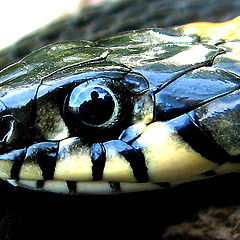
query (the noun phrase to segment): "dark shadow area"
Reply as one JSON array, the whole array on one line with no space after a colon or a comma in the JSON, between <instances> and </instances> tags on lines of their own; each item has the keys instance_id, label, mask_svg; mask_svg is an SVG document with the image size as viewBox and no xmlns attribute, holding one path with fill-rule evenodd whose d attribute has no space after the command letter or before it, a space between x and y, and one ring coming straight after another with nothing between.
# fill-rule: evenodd
<instances>
[{"instance_id":1,"label":"dark shadow area","mask_svg":"<svg viewBox=\"0 0 240 240\"><path fill-rule=\"evenodd\" d=\"M0 239L25 239L39 237L43 239L50 238L48 239L66 236L70 239L81 238L84 236L93 237L97 234L97 238L106 237L139 237L143 234L154 234L160 239L166 227L175 224L194 219L199 210L212 206L224 207L238 205L240 204L240 197L237 190L240 179L240 175L234 174L229 174L214 178L186 184L170 189L157 191L118 195L114 196L71 196L46 193L11 187L5 183L1 183L0 228Z\"/></svg>"}]
</instances>

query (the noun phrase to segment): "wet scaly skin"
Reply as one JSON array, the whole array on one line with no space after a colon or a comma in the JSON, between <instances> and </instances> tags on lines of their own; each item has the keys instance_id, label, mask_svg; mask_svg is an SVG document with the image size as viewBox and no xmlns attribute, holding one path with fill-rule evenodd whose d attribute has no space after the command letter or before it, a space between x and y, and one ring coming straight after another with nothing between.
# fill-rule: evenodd
<instances>
[{"instance_id":1,"label":"wet scaly skin","mask_svg":"<svg viewBox=\"0 0 240 240\"><path fill-rule=\"evenodd\" d=\"M0 176L12 183L40 190L68 193L91 193L110 194L116 192L126 192L156 189L231 171L239 171L239 93L240 79L238 75L239 63L238 50L239 20L237 18L224 24L194 23L175 28L159 29L147 29L124 33L94 42L83 41L60 43L47 46L26 57L19 62L1 71L0 76L1 97L0 99L2 132L1 137Z\"/></svg>"}]
</instances>

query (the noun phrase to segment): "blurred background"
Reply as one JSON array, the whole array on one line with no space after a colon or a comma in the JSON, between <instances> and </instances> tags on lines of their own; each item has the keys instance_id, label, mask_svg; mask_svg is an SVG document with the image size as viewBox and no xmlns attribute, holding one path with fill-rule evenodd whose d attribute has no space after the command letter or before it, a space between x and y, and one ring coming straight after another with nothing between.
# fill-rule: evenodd
<instances>
[{"instance_id":1,"label":"blurred background","mask_svg":"<svg viewBox=\"0 0 240 240\"><path fill-rule=\"evenodd\" d=\"M0 16L0 49L10 45L20 38L29 33L35 30L44 26L50 22L54 21L60 17L63 17L69 14L74 14L81 9L89 5L95 5L100 3L104 1L109 2L113 2L117 0L66 0L43 0L39 1L25 0L9 0L7 1L1 1Z\"/></svg>"}]
</instances>

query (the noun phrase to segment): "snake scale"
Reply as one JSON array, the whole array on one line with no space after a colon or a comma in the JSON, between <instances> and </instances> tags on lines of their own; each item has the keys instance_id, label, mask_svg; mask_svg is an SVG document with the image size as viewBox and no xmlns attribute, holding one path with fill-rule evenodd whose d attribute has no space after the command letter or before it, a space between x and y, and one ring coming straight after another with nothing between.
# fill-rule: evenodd
<instances>
[{"instance_id":1,"label":"snake scale","mask_svg":"<svg viewBox=\"0 0 240 240\"><path fill-rule=\"evenodd\" d=\"M206 19L207 10L198 6L205 1L168 2L156 1L123 1L113 6L99 7L100 14L94 15L96 9L57 23L22 40L15 45L0 53L0 66L4 67L16 61L20 61L0 71L1 103L1 135L0 176L12 184L23 186L33 189L65 193L76 193L107 194L164 188L181 183L239 170L239 85L239 18L222 24L188 24L177 27L168 27L176 24L180 25L190 21ZM230 8L236 8L238 2L208 1L207 7L212 10L211 5L227 9L226 16L221 10L221 16L226 18ZM132 31L112 36L118 32L159 25L162 28L150 28ZM117 19L121 11L121 20L114 25L112 19ZM197 14L189 11L196 8L202 10ZM112 24L108 27L99 20L103 16L103 22ZM33 51L49 43L53 43L34 52ZM141 14L141 9L150 9ZM174 18L168 13L174 13ZM127 21L122 21L125 15ZM135 6L141 6L140 10Z\"/></svg>"}]
</instances>

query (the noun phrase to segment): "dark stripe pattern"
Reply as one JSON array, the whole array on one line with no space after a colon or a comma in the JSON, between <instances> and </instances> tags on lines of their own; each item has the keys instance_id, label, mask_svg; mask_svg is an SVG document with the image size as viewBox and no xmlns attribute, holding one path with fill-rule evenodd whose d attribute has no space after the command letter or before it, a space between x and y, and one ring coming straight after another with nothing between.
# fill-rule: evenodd
<instances>
[{"instance_id":1,"label":"dark stripe pattern","mask_svg":"<svg viewBox=\"0 0 240 240\"><path fill-rule=\"evenodd\" d=\"M147 168L145 162L145 158L142 152L133 148L132 148L121 152L120 153L130 164L131 168L132 167L134 175L137 180L137 182L148 182L148 175Z\"/></svg>"},{"instance_id":2,"label":"dark stripe pattern","mask_svg":"<svg viewBox=\"0 0 240 240\"><path fill-rule=\"evenodd\" d=\"M36 184L37 189L41 189L39 190L43 189L45 181L43 180L38 180L36 183Z\"/></svg>"},{"instance_id":3,"label":"dark stripe pattern","mask_svg":"<svg viewBox=\"0 0 240 240\"><path fill-rule=\"evenodd\" d=\"M196 122L194 116L194 111L192 111L187 114L184 114L174 119L169 121L168 123L176 129L178 133L183 139L183 140L191 146L195 151L199 153L204 157L214 162L221 164L225 163L230 157L228 153L226 152L212 140L210 136L206 135L208 134L202 130Z\"/></svg>"},{"instance_id":4,"label":"dark stripe pattern","mask_svg":"<svg viewBox=\"0 0 240 240\"><path fill-rule=\"evenodd\" d=\"M16 150L9 153L7 154L11 157L9 159L13 160L13 165L11 171L11 178L13 179L17 179L18 181L20 172L23 163L30 163L32 162L37 164L40 166L44 180L53 179L55 169L58 144L57 142L41 142L43 143L39 143L31 145L26 151L26 149Z\"/></svg>"},{"instance_id":5,"label":"dark stripe pattern","mask_svg":"<svg viewBox=\"0 0 240 240\"><path fill-rule=\"evenodd\" d=\"M112 190L113 193L120 192L121 192L121 190L120 183L118 182L109 182L109 185Z\"/></svg>"},{"instance_id":6,"label":"dark stripe pattern","mask_svg":"<svg viewBox=\"0 0 240 240\"><path fill-rule=\"evenodd\" d=\"M92 162L92 173L93 181L98 181L102 179L103 172L105 164L106 158L105 148L104 148L103 144L99 143L95 143L97 144L93 144L90 151Z\"/></svg>"},{"instance_id":7,"label":"dark stripe pattern","mask_svg":"<svg viewBox=\"0 0 240 240\"><path fill-rule=\"evenodd\" d=\"M106 142L102 144L100 143L93 144L90 151L92 162L92 176L94 181L98 181L102 179L103 177L103 173L106 160L108 154L110 154L111 155L112 150L117 151L113 154L119 154L123 156L125 160L129 162L132 169L137 182L148 182L148 174L144 154L139 150L134 149L133 147L124 142L120 140L115 140L107 142Z\"/></svg>"},{"instance_id":8,"label":"dark stripe pattern","mask_svg":"<svg viewBox=\"0 0 240 240\"><path fill-rule=\"evenodd\" d=\"M119 154L123 156L125 160L129 162L131 167L133 171L134 177L136 178L137 182L148 182L148 168L147 170L144 154L140 151L142 150L137 150L131 146L124 142L120 140L114 140L112 141L106 142L102 145L105 147L106 152L106 156L107 158L110 154L111 155Z\"/></svg>"},{"instance_id":9,"label":"dark stripe pattern","mask_svg":"<svg viewBox=\"0 0 240 240\"><path fill-rule=\"evenodd\" d=\"M69 193L76 193L77 191L77 182L75 181L66 181L68 189L69 189Z\"/></svg>"},{"instance_id":10,"label":"dark stripe pattern","mask_svg":"<svg viewBox=\"0 0 240 240\"><path fill-rule=\"evenodd\" d=\"M103 177L103 173L106 161L109 154L114 151L115 154L119 154L123 156L125 160L129 162L137 182L148 182L148 170L146 166L144 154L139 150L137 150L131 146L124 142L120 140L115 140L103 143L99 143L93 144L90 150L90 153L92 161L92 175L93 181L101 181ZM13 161L11 172L11 178L14 179L19 180L19 176L21 171L22 165L30 163L37 164L40 168L42 172L43 180L49 180L54 179L54 175L58 150L59 143L55 142L42 142L40 143L34 144L27 148L12 151L12 152L2 155L2 160L6 159ZM67 181L68 189L73 192L76 191L76 182L72 181ZM42 188L42 180L36 185L40 184Z\"/></svg>"},{"instance_id":11,"label":"dark stripe pattern","mask_svg":"<svg viewBox=\"0 0 240 240\"><path fill-rule=\"evenodd\" d=\"M28 148L27 153L25 158L25 162L34 162L38 163L42 171L43 178L46 180L49 179L53 179L55 168L56 162L56 158L58 146L58 143L52 142L45 142L41 143L35 144Z\"/></svg>"},{"instance_id":12,"label":"dark stripe pattern","mask_svg":"<svg viewBox=\"0 0 240 240\"><path fill-rule=\"evenodd\" d=\"M19 176L20 170L24 160L26 153L26 148L19 150L15 150L7 154L4 155L9 155L9 160L10 158L13 162L13 163L10 176L12 180L13 179L19 180Z\"/></svg>"}]
</instances>

